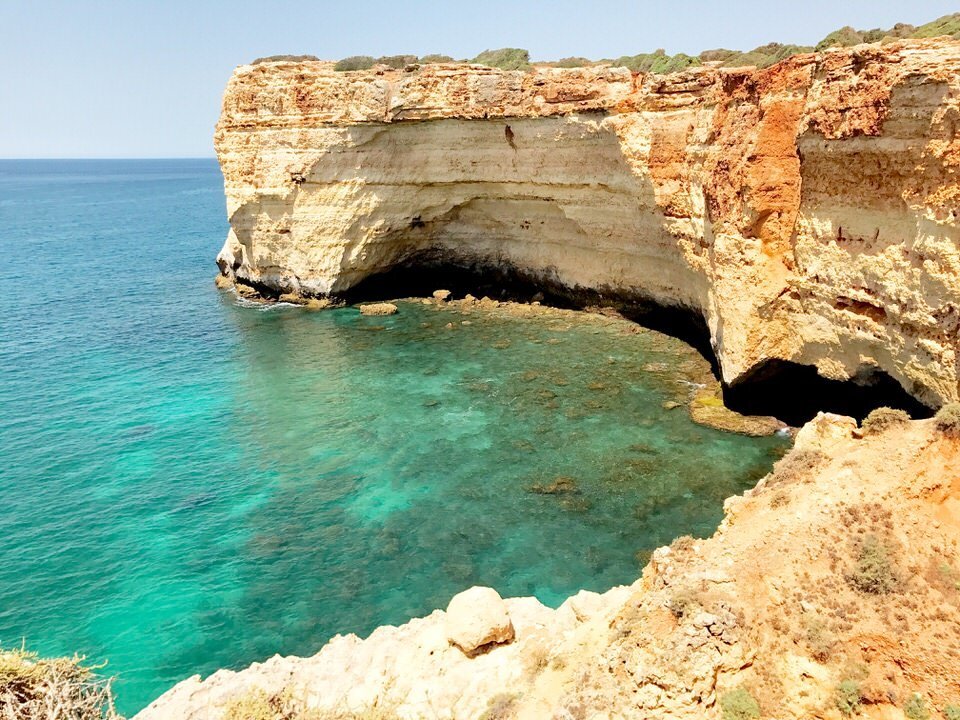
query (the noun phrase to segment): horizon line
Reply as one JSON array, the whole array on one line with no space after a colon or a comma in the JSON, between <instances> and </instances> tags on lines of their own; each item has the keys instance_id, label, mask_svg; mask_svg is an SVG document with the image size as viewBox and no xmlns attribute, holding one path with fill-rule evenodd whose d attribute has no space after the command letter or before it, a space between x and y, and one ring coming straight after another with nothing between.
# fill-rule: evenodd
<instances>
[{"instance_id":1,"label":"horizon line","mask_svg":"<svg viewBox=\"0 0 960 720\"><path fill-rule=\"evenodd\" d=\"M217 160L216 155L193 156L181 155L160 156L155 156L39 156L6 156L0 157L0 162L9 161L66 161L89 160L202 160L206 159Z\"/></svg>"}]
</instances>

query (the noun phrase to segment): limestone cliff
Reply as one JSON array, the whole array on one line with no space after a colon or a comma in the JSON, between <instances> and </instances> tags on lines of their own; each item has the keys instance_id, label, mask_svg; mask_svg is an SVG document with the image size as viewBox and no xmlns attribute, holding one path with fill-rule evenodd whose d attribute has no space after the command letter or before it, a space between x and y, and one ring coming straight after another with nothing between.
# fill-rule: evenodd
<instances>
[{"instance_id":1,"label":"limestone cliff","mask_svg":"<svg viewBox=\"0 0 960 720\"><path fill-rule=\"evenodd\" d=\"M508 266L552 285L685 308L705 318L725 381L732 384L777 359L815 366L825 378L866 380L884 371L927 406L958 398L958 329L960 325L960 136L960 43L945 40L895 42L793 57L766 70L703 68L668 76L634 75L622 68L537 69L527 74L459 64L341 73L324 61L279 62L240 66L229 81L216 134L232 230L218 259L222 272L270 294L338 295L374 274L405 264L432 261Z\"/></svg>"}]
</instances>

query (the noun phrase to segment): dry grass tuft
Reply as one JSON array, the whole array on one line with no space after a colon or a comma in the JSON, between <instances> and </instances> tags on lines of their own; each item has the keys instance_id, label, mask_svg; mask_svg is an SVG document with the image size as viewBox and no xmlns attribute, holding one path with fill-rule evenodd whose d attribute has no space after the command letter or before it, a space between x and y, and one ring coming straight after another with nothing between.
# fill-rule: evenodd
<instances>
[{"instance_id":1,"label":"dry grass tuft","mask_svg":"<svg viewBox=\"0 0 960 720\"><path fill-rule=\"evenodd\" d=\"M111 686L112 679L98 676L96 672L100 667L84 665L84 657L43 659L21 648L12 650L0 650L0 720L121 720L115 710Z\"/></svg>"}]
</instances>

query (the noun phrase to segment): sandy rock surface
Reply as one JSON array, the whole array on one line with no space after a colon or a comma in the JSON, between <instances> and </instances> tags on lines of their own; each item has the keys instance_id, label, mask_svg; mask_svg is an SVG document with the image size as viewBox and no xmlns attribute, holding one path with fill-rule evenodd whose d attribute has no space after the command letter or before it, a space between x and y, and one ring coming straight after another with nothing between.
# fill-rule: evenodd
<instances>
[{"instance_id":1,"label":"sandy rock surface","mask_svg":"<svg viewBox=\"0 0 960 720\"><path fill-rule=\"evenodd\" d=\"M446 635L448 640L469 655L491 644L507 643L514 639L515 631L506 605L496 590L486 587L473 587L454 596L447 607L445 622Z\"/></svg>"}]
</instances>

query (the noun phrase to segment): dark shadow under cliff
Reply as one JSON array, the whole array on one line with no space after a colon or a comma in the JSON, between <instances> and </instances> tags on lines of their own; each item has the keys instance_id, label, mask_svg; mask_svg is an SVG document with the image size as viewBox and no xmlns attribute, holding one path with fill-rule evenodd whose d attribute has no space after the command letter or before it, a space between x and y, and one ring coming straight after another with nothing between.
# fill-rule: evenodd
<instances>
[{"instance_id":1,"label":"dark shadow under cliff","mask_svg":"<svg viewBox=\"0 0 960 720\"><path fill-rule=\"evenodd\" d=\"M410 257L387 272L371 276L341 295L346 302L429 296L436 289L450 290L454 297L473 296L524 302L539 301L546 305L569 309L610 308L639 325L673 336L691 345L709 361L716 377L721 377L705 320L698 310L680 306L665 306L639 294L568 287L547 274L534 275L508 264L457 260L429 252ZM930 416L932 411L909 394L887 373L878 371L847 381L830 380L819 375L814 367L775 359L764 363L731 385L724 384L724 403L732 409L747 415L772 415L792 426L802 425L821 411L851 416L861 420L873 409L883 406L902 409L916 418Z\"/></svg>"}]
</instances>

